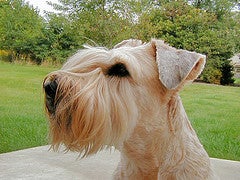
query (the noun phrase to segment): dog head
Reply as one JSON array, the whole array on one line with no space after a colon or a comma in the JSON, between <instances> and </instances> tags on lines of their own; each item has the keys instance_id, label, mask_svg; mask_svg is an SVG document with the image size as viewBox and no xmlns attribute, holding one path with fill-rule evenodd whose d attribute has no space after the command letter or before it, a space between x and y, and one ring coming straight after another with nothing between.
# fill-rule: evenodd
<instances>
[{"instance_id":1,"label":"dog head","mask_svg":"<svg viewBox=\"0 0 240 180\"><path fill-rule=\"evenodd\" d=\"M144 44L138 40L126 40L116 45L112 50L89 47L78 52L66 62L60 70L51 73L44 79L43 86L45 93L45 101L46 109L50 122L50 128L53 146L57 148L61 143L65 144L68 149L84 153L83 156L95 153L106 146L114 146L119 148L126 139L130 136L137 124L141 123L142 119L151 118L164 102L171 93L176 92L188 81L194 80L202 70L205 62L205 56L196 53L183 50L178 50L165 44L160 40L153 40L149 43Z\"/></svg>"}]
</instances>

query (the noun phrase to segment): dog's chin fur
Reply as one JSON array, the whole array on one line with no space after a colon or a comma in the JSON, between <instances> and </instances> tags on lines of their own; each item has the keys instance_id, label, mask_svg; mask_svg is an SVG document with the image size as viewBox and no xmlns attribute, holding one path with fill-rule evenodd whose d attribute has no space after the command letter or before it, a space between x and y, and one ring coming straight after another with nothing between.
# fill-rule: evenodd
<instances>
[{"instance_id":1,"label":"dog's chin fur","mask_svg":"<svg viewBox=\"0 0 240 180\"><path fill-rule=\"evenodd\" d=\"M204 57L198 54L194 54L197 58L189 63L188 72L180 72L181 79L176 81L172 80L168 84L169 74L161 75L166 69L159 70L158 66L162 65L160 61L165 58L165 55L159 58L158 49L163 50L167 49L171 52L176 50L167 47L157 40L147 44L133 43L137 46L132 46L127 41L121 44L117 45L115 49L109 50L102 48L94 48L90 47L80 51L68 60L60 70L50 73L45 80L56 79L58 85L54 102L55 112L51 112L47 106L46 110L50 120L50 133L54 150L58 148L62 142L68 150L80 152L82 157L93 154L106 147L115 146L121 153L121 160L115 174L116 179L209 179L213 178L209 157L199 141L195 132L192 128L185 112L178 94L179 91L188 80L193 80L201 71L204 65ZM117 63L121 63L125 65L130 75L122 77L114 76L108 74L108 70ZM186 51L175 54L184 54L184 58L193 57L192 53L188 56ZM175 73L176 68L168 72ZM169 58L177 56L169 54ZM171 64L165 66L171 68Z\"/></svg>"}]
</instances>

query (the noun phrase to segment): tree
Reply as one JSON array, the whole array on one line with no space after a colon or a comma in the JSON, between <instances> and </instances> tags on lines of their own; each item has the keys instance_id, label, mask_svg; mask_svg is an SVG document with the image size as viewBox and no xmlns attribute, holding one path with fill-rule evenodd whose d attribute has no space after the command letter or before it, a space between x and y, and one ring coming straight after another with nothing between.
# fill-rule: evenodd
<instances>
[{"instance_id":1,"label":"tree","mask_svg":"<svg viewBox=\"0 0 240 180\"><path fill-rule=\"evenodd\" d=\"M133 1L125 0L120 1L114 0L61 0L56 4L48 3L54 6L60 13L55 14L49 13L46 19L40 17L37 10L34 9L22 0L6 0L0 2L0 49L10 51L15 57L24 59L29 58L33 59L36 63L41 63L44 59L62 62L85 43L96 46L106 46L110 48L117 43L124 39L135 38L148 41L152 38L161 38L174 47L199 52L207 55L207 64L201 78L207 82L226 84L232 83L231 65L228 60L234 53L240 51L240 18L239 11L232 12L233 8L239 7L239 2L236 0L181 0L177 1L173 0L138 0Z\"/></svg>"},{"instance_id":2,"label":"tree","mask_svg":"<svg viewBox=\"0 0 240 180\"><path fill-rule=\"evenodd\" d=\"M0 2L0 49L9 51L12 53L13 59L17 59L36 58L34 54L33 50L36 44L38 38L42 36L41 28L43 27L43 19L39 16L37 11L36 11L22 0L7 0ZM38 58L36 61L40 61Z\"/></svg>"},{"instance_id":3,"label":"tree","mask_svg":"<svg viewBox=\"0 0 240 180\"><path fill-rule=\"evenodd\" d=\"M131 38L134 31L130 20L132 18L126 18L127 13L124 11L127 9L122 8L124 1L118 2L120 1L100 0L87 1L85 0L80 1L66 0L60 0L58 4L52 4L56 9L61 11L64 16L68 18L68 20L72 22L73 28L75 32L80 32L81 40L79 41L90 43L94 45L106 46L111 47L122 39Z\"/></svg>"},{"instance_id":4,"label":"tree","mask_svg":"<svg viewBox=\"0 0 240 180\"><path fill-rule=\"evenodd\" d=\"M230 61L224 61L221 67L222 76L220 80L220 83L223 85L227 85L232 84L234 83L234 79L232 78L234 74L233 73L233 69L234 71L233 67L230 63Z\"/></svg>"},{"instance_id":5,"label":"tree","mask_svg":"<svg viewBox=\"0 0 240 180\"><path fill-rule=\"evenodd\" d=\"M175 47L199 52L207 55L207 65L202 77L205 81L213 83L228 83L220 80L224 76L223 73L224 66L227 65L228 59L233 55L236 44L233 34L239 37L235 32L234 27L234 21L230 21L230 19L220 21L214 13L209 13L204 10L198 9L184 1L175 1L170 3L166 3L161 6L154 9L149 13L148 11L144 16L140 17L140 23L137 25L141 38L146 39L153 37L164 39L166 42ZM231 84L232 80L232 73L227 73L230 77L224 79L229 79ZM228 21L229 25L226 25Z\"/></svg>"},{"instance_id":6,"label":"tree","mask_svg":"<svg viewBox=\"0 0 240 180\"><path fill-rule=\"evenodd\" d=\"M219 19L221 19L228 14L235 8L239 8L240 6L240 4L238 0L203 0L190 0L189 2L195 7L199 9L201 9L205 10L210 13L214 13L217 17Z\"/></svg>"},{"instance_id":7,"label":"tree","mask_svg":"<svg viewBox=\"0 0 240 180\"><path fill-rule=\"evenodd\" d=\"M72 22L68 20L65 16L61 15L52 14L48 14L48 18L47 23L44 30L43 29L45 40L44 38L45 45L47 45L48 54L47 57L54 61L62 62L66 60L66 58L70 56L72 54L81 46L83 42L80 39L81 30L75 31Z\"/></svg>"}]
</instances>

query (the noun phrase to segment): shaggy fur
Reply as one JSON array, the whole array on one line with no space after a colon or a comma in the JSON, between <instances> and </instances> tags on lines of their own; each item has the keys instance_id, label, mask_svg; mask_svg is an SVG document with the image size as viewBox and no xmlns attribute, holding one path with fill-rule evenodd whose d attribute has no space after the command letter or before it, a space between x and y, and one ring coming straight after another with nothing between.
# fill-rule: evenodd
<instances>
[{"instance_id":1,"label":"shaggy fur","mask_svg":"<svg viewBox=\"0 0 240 180\"><path fill-rule=\"evenodd\" d=\"M138 40L127 40L116 45L114 49L95 48L91 47L81 50L67 61L61 70L50 73L45 79L43 85L46 92L46 110L49 117L52 143L55 150L62 142L68 150L81 152L83 157L96 153L103 148L113 146L121 152L121 160L115 174L115 179L149 179L178 180L187 179L191 180L206 179L214 179L208 155L201 144L186 115L178 93L186 82L194 80L201 72L205 63L205 56L192 52L176 49L167 45L163 41L153 39L150 43L144 44ZM46 86L54 81L57 87L56 91L50 96Z\"/></svg>"}]
</instances>

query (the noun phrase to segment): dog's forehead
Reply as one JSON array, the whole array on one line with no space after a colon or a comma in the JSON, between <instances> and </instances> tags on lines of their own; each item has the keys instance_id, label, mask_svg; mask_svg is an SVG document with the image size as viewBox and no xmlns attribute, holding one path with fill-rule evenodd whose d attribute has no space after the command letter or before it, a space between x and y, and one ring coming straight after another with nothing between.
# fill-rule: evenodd
<instances>
[{"instance_id":1,"label":"dog's forehead","mask_svg":"<svg viewBox=\"0 0 240 180\"><path fill-rule=\"evenodd\" d=\"M140 63L141 58L140 57L144 56L143 52L141 52L139 48L133 47L121 47L123 48L119 48L110 50L111 53L110 58L110 62L113 63L120 61L122 61L126 63L136 63L136 62Z\"/></svg>"},{"instance_id":2,"label":"dog's forehead","mask_svg":"<svg viewBox=\"0 0 240 180\"><path fill-rule=\"evenodd\" d=\"M145 64L149 59L150 58L144 46L140 46L136 47L124 47L108 50L109 49L89 47L91 48L81 50L67 60L67 62L63 65L62 69L67 69L75 67L76 68L85 68L91 66L99 67L104 66L110 66L116 63L120 62L130 66L140 66L141 63Z\"/></svg>"},{"instance_id":3,"label":"dog's forehead","mask_svg":"<svg viewBox=\"0 0 240 180\"><path fill-rule=\"evenodd\" d=\"M88 49L84 49L80 50L75 54L69 58L63 66L62 69L66 69L78 66L87 66L94 63L107 62L108 58L108 51L104 49L96 48L86 48Z\"/></svg>"}]
</instances>

